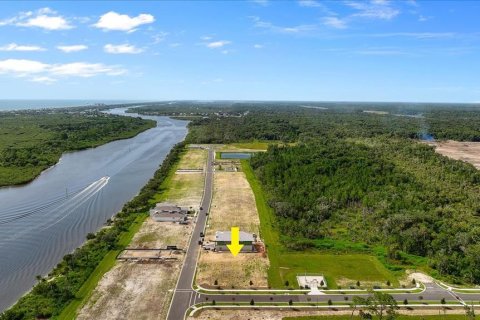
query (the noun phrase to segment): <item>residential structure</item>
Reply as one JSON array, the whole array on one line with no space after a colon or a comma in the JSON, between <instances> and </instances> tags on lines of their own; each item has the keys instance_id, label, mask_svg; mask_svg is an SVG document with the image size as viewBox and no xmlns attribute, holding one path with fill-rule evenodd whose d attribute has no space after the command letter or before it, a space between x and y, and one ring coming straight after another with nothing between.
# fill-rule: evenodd
<instances>
[{"instance_id":1,"label":"residential structure","mask_svg":"<svg viewBox=\"0 0 480 320\"><path fill-rule=\"evenodd\" d=\"M150 215L155 221L160 222L183 222L187 221L188 210L173 204L167 203L158 203L155 208L150 210Z\"/></svg>"},{"instance_id":2,"label":"residential structure","mask_svg":"<svg viewBox=\"0 0 480 320\"><path fill-rule=\"evenodd\" d=\"M231 243L231 231L217 231L215 235L215 251L221 252L222 251L229 251L227 245ZM240 231L239 236L239 243L243 245L241 252L254 252L255 250L254 244L255 244L257 240L257 236L254 234Z\"/></svg>"}]
</instances>

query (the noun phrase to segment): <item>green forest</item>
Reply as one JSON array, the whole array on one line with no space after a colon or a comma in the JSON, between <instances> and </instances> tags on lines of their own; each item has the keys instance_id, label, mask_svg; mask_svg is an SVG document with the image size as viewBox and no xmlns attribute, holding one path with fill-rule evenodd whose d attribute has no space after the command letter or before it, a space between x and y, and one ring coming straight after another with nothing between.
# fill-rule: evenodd
<instances>
[{"instance_id":1,"label":"green forest","mask_svg":"<svg viewBox=\"0 0 480 320\"><path fill-rule=\"evenodd\" d=\"M83 149L97 146L115 140L133 137L138 133L154 126L155 122L138 118L109 115L96 111L78 111L74 112L43 110L41 111L28 111L6 112L0 113L0 186L4 186L25 183L32 180L44 170L57 162L63 152Z\"/></svg>"},{"instance_id":2,"label":"green forest","mask_svg":"<svg viewBox=\"0 0 480 320\"><path fill-rule=\"evenodd\" d=\"M295 142L293 146L271 146L266 153L260 153L251 159L251 164L267 195L268 200L276 215L275 228L279 229L284 247L292 251L319 250L373 251L380 248L386 259L380 259L392 269L398 266L422 266L434 275L455 283L480 283L480 174L472 165L449 159L434 152L434 148L418 141L436 139L443 140L480 141L480 111L472 105L328 104L312 104L308 106L289 103L275 103L259 105L244 103L233 103L223 108L208 110L208 115L191 120L187 143L228 143L257 140ZM156 107L163 114L174 111L176 115L195 111L191 104L170 106L143 106L154 115ZM239 113L243 116L227 116Z\"/></svg>"}]
</instances>

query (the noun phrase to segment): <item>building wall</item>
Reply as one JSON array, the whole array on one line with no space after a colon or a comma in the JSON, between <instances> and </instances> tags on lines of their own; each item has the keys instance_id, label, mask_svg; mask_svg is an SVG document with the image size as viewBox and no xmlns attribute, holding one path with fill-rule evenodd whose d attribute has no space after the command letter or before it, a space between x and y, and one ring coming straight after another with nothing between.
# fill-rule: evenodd
<instances>
[{"instance_id":1,"label":"building wall","mask_svg":"<svg viewBox=\"0 0 480 320\"><path fill-rule=\"evenodd\" d=\"M173 217L153 217L154 220L158 222L179 222L183 220L184 219Z\"/></svg>"},{"instance_id":2,"label":"building wall","mask_svg":"<svg viewBox=\"0 0 480 320\"><path fill-rule=\"evenodd\" d=\"M221 252L219 251L223 252L225 251L229 252L229 250L226 244L215 244L215 250ZM241 252L252 252L254 251L254 247L253 244L244 244L244 245L241 250Z\"/></svg>"}]
</instances>

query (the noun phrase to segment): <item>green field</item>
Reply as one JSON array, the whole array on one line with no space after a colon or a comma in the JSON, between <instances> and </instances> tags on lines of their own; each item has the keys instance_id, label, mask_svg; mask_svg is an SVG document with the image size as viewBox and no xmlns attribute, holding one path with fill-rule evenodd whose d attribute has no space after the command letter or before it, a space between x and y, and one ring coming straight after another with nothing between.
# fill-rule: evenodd
<instances>
[{"instance_id":1,"label":"green field","mask_svg":"<svg viewBox=\"0 0 480 320\"><path fill-rule=\"evenodd\" d=\"M268 206L265 195L248 161L242 160L242 169L245 173L254 193L261 224L260 236L265 242L270 262L270 267L268 273L269 285L274 288L285 288L285 282L288 281L291 287L297 285L296 275L306 273L322 273L326 277L327 283L329 288L334 289L338 287L336 282L341 279L346 278L354 281L367 282L378 282L379 286L389 280L392 286L398 286L398 281L394 275L382 265L375 256L366 254L341 254L337 255L330 252L320 251L292 252L283 248L280 242L280 236L274 226L275 217L272 209Z\"/></svg>"},{"instance_id":2,"label":"green field","mask_svg":"<svg viewBox=\"0 0 480 320\"><path fill-rule=\"evenodd\" d=\"M304 273L321 273L326 277L327 283L329 288L337 288L335 281L344 278L351 279L354 283L358 280L362 282L373 282L379 285L384 285L388 279L393 286L398 286L398 280L380 263L376 257L364 254L338 254L338 255L319 252L303 252L299 253L284 253L279 256L279 261L280 275L283 281L287 280L291 283L296 283L296 275Z\"/></svg>"},{"instance_id":3,"label":"green field","mask_svg":"<svg viewBox=\"0 0 480 320\"><path fill-rule=\"evenodd\" d=\"M443 320L441 319L450 320L462 320L466 319L465 315L441 315L419 316L412 316L402 315L395 318L398 320L431 320L436 319ZM315 316L293 317L284 317L283 320L323 320L327 319L340 320L361 319L357 316L353 317L347 316L333 316L329 315L327 316Z\"/></svg>"}]
</instances>

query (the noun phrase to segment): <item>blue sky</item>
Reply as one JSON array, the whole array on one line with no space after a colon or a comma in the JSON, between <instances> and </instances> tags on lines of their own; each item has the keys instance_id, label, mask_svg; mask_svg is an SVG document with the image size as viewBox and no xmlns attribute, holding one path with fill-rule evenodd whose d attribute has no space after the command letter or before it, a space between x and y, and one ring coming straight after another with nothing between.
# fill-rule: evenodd
<instances>
[{"instance_id":1,"label":"blue sky","mask_svg":"<svg viewBox=\"0 0 480 320\"><path fill-rule=\"evenodd\" d=\"M480 102L480 1L336 1L263 1L168 2L116 1L54 2L28 1L0 2L0 99L129 99L138 100L194 99L359 101L476 102Z\"/></svg>"}]
</instances>

